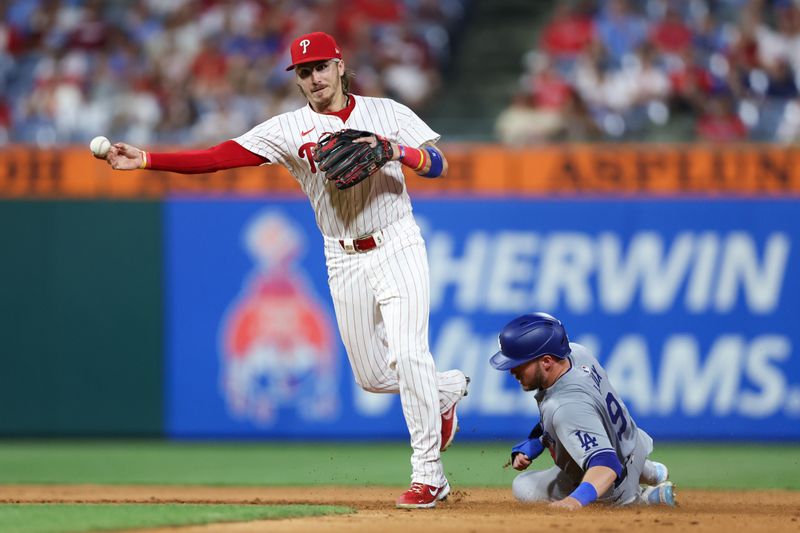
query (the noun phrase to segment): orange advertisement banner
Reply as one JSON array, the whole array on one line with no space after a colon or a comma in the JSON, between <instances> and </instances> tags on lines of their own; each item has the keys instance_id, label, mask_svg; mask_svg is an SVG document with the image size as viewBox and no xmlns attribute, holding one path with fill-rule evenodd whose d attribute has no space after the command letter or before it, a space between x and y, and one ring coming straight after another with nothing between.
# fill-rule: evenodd
<instances>
[{"instance_id":1,"label":"orange advertisement banner","mask_svg":"<svg viewBox=\"0 0 800 533\"><path fill-rule=\"evenodd\" d=\"M450 172L446 179L424 179L407 170L407 184L412 193L426 194L457 193L499 196L512 195L595 194L666 195L797 195L800 191L800 148L769 145L564 145L514 149L485 144L446 144L441 147L449 160ZM115 172L105 162L94 159L85 147L45 149L27 146L11 146L0 150L0 198L160 198L168 195L223 196L302 195L299 186L286 170L276 165L233 169L210 174L187 175L152 171Z\"/></svg>"}]
</instances>

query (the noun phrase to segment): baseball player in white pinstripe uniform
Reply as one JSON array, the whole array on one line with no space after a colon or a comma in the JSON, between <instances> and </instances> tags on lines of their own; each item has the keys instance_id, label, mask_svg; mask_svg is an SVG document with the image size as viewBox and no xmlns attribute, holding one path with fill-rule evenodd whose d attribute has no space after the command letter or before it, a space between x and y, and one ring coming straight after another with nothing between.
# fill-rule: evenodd
<instances>
[{"instance_id":1,"label":"baseball player in white pinstripe uniform","mask_svg":"<svg viewBox=\"0 0 800 533\"><path fill-rule=\"evenodd\" d=\"M334 38L318 31L296 38L291 45L292 65L297 85L308 100L308 106L269 119L239 137L205 150L154 154L121 142L114 144L105 159L113 168L124 170L143 168L189 173L209 172L235 167L279 163L291 172L310 201L323 237L330 289L343 342L358 385L368 392L399 393L412 445L412 486L397 499L396 506L407 508L427 508L446 498L451 489L444 474L440 455L451 443L457 430L456 404L466 393L469 380L460 370L437 372L428 344L429 306L429 273L425 245L413 216L401 165L409 166L420 175L431 178L446 175L447 163L443 154L432 145L440 138L409 108L389 99L356 96L348 92L349 76ZM374 144L379 136L391 142L391 161L367 179L341 191L323 175L314 160L314 148L321 135L349 128L373 133L359 141Z\"/></svg>"}]
</instances>

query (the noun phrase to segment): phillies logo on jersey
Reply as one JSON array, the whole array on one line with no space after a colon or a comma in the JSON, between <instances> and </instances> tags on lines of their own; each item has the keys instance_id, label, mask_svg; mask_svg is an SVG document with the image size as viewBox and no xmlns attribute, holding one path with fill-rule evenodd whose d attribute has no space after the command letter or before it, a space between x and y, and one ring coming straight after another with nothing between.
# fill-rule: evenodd
<instances>
[{"instance_id":1,"label":"phillies logo on jersey","mask_svg":"<svg viewBox=\"0 0 800 533\"><path fill-rule=\"evenodd\" d=\"M244 282L240 293L231 304L221 322L219 335L221 358L220 386L229 412L234 418L249 421L260 427L270 427L278 421L282 412L307 420L324 420L334 418L338 412L338 372L333 331L329 315L296 262L304 247L303 235L290 220L278 213L268 211L259 215L243 229L244 243L257 265Z\"/></svg>"},{"instance_id":2,"label":"phillies logo on jersey","mask_svg":"<svg viewBox=\"0 0 800 533\"><path fill-rule=\"evenodd\" d=\"M312 173L316 173L317 169L316 164L313 157L313 150L316 145L316 142L309 142L300 146L298 150L298 156L302 159L307 159Z\"/></svg>"}]
</instances>

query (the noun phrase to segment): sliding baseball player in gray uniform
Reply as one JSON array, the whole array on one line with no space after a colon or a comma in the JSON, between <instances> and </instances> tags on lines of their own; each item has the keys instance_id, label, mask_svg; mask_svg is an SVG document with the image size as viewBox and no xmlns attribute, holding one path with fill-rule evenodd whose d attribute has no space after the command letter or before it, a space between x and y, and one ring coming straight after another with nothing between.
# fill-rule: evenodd
<instances>
[{"instance_id":1,"label":"sliding baseball player in gray uniform","mask_svg":"<svg viewBox=\"0 0 800 533\"><path fill-rule=\"evenodd\" d=\"M490 365L501 371L509 370L526 391L534 391L540 412L540 420L527 439L513 447L511 463L516 470L525 470L545 448L549 449L556 465L546 470L525 472L517 476L513 483L513 493L518 500L530 502L552 502L551 506L568 509L577 509L594 501L623 505L635 503L675 505L674 488L665 465L647 459L653 449L653 439L637 426L597 360L583 345L569 342L565 329L559 320L544 313L533 313L518 317L505 326L499 336L500 350L490 358Z\"/></svg>"}]
</instances>

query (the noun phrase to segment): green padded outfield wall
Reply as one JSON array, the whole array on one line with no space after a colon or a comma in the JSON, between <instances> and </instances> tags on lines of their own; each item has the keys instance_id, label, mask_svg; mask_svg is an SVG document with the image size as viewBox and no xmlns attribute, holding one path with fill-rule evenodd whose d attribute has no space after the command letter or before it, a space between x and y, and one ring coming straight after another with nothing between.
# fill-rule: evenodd
<instances>
[{"instance_id":1,"label":"green padded outfield wall","mask_svg":"<svg viewBox=\"0 0 800 533\"><path fill-rule=\"evenodd\" d=\"M162 211L160 202L106 201L0 201L0 436L155 436L163 434L162 233Z\"/></svg>"}]
</instances>

